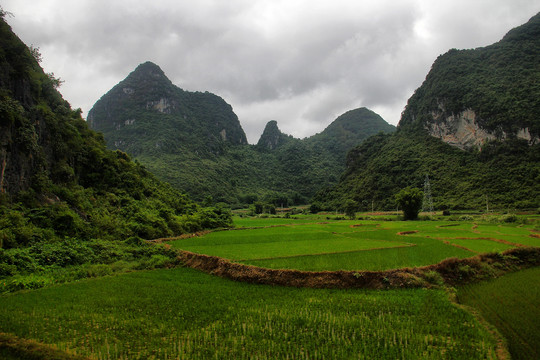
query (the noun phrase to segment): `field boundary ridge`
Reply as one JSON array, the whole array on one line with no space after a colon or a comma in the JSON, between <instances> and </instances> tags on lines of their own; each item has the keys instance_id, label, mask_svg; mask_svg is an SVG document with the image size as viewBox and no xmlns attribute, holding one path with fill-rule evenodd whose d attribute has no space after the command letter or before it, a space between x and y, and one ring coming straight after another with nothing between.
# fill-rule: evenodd
<instances>
[{"instance_id":1,"label":"field boundary ridge","mask_svg":"<svg viewBox=\"0 0 540 360\"><path fill-rule=\"evenodd\" d=\"M448 258L436 264L420 267L404 268L380 271L305 271L290 269L272 269L237 263L220 257L194 253L189 251L178 250L178 259L184 266L199 270L209 274L237 281L250 283L297 287L320 288L353 288L376 289L409 288L428 288L446 285L454 286L497 277L506 273L536 266L540 266L540 247L521 247L507 250L500 253L486 253L463 259L455 258Z\"/></svg>"},{"instance_id":2,"label":"field boundary ridge","mask_svg":"<svg viewBox=\"0 0 540 360\"><path fill-rule=\"evenodd\" d=\"M27 339L20 338L12 334L4 333L0 332L0 350L7 351L9 355L15 356L22 359L39 360L90 360L90 358L60 350L54 346Z\"/></svg>"}]
</instances>

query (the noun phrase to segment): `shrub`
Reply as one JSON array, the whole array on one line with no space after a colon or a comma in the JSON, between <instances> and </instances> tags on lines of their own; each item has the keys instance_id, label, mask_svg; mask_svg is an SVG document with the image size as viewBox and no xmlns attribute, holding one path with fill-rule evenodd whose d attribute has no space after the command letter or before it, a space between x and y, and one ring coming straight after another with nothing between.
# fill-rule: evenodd
<instances>
[{"instance_id":1,"label":"shrub","mask_svg":"<svg viewBox=\"0 0 540 360\"><path fill-rule=\"evenodd\" d=\"M508 215L504 215L499 218L499 221L507 223L513 223L517 221L518 219L516 215L514 214L506 214Z\"/></svg>"},{"instance_id":2,"label":"shrub","mask_svg":"<svg viewBox=\"0 0 540 360\"><path fill-rule=\"evenodd\" d=\"M312 203L309 208L309 211L313 214L315 214L321 211L321 208L320 203Z\"/></svg>"},{"instance_id":3,"label":"shrub","mask_svg":"<svg viewBox=\"0 0 540 360\"><path fill-rule=\"evenodd\" d=\"M91 265L86 269L87 275L87 277L99 277L103 276L110 275L113 273L113 269L108 265L104 264L93 264L95 265Z\"/></svg>"},{"instance_id":4,"label":"shrub","mask_svg":"<svg viewBox=\"0 0 540 360\"><path fill-rule=\"evenodd\" d=\"M437 271L431 270L424 273L423 276L424 279L431 284L435 285L440 286L444 285L444 279Z\"/></svg>"},{"instance_id":5,"label":"shrub","mask_svg":"<svg viewBox=\"0 0 540 360\"><path fill-rule=\"evenodd\" d=\"M30 275L18 276L14 277L9 280L4 282L4 291L12 292L15 291L29 289L37 289L54 283L54 280L50 277L45 275L31 274Z\"/></svg>"}]
</instances>

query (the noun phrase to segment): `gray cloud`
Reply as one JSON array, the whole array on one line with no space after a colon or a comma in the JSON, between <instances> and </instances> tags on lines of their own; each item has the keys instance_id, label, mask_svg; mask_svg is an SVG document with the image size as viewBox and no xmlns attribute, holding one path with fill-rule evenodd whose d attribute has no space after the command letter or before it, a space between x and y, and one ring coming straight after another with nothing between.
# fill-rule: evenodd
<instances>
[{"instance_id":1,"label":"gray cloud","mask_svg":"<svg viewBox=\"0 0 540 360\"><path fill-rule=\"evenodd\" d=\"M398 2L386 0L355 1L351 0L315 1L299 0L237 0L227 1L207 0L189 1L157 0L153 2L126 0L105 1L101 0L37 0L30 3L18 0L3 0L3 8L16 16L8 19L14 30L27 43L41 48L44 69L66 80L61 90L72 106L88 111L95 101L142 62L149 60L158 64L175 84L187 90L211 91L221 96L234 107L251 143L257 141L267 121L276 119L283 131L298 137L310 136L322 130L341 113L363 105L377 112L389 122L396 124L408 98L421 83L436 57L451 48L470 48L488 45L500 39L508 30L525 22L540 10L536 0L459 0L451 1L407 0Z\"/></svg>"}]
</instances>

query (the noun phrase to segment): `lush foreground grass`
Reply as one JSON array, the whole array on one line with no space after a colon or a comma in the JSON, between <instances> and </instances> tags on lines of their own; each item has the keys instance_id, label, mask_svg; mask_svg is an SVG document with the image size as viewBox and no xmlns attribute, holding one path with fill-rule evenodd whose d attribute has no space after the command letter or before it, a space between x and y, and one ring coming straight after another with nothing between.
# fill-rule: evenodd
<instances>
[{"instance_id":1,"label":"lush foreground grass","mask_svg":"<svg viewBox=\"0 0 540 360\"><path fill-rule=\"evenodd\" d=\"M223 257L235 261L268 268L281 269L293 269L313 271L324 270L381 270L434 264L451 257L464 258L487 252L500 252L519 245L540 246L540 238L531 237L531 230L526 227L520 227L515 224L477 224L471 221L417 221L413 222L397 221L322 221L307 218L297 219L258 219L236 218L236 224L242 228L268 225L260 228L214 232L203 237L172 241L174 247L199 253Z\"/></svg>"},{"instance_id":2,"label":"lush foreground grass","mask_svg":"<svg viewBox=\"0 0 540 360\"><path fill-rule=\"evenodd\" d=\"M458 298L460 302L477 309L485 319L495 326L508 341L509 350L513 359L540 359L540 268L533 268L509 274L494 280L466 286L459 289Z\"/></svg>"},{"instance_id":3,"label":"lush foreground grass","mask_svg":"<svg viewBox=\"0 0 540 360\"><path fill-rule=\"evenodd\" d=\"M303 289L252 285L224 280L189 269L178 268L170 270L157 270L89 280L0 296L0 331L58 346L74 353L90 355L98 359L254 358L369 359L477 359L494 358L494 340L471 315L453 305L442 290L403 290L381 291Z\"/></svg>"}]
</instances>

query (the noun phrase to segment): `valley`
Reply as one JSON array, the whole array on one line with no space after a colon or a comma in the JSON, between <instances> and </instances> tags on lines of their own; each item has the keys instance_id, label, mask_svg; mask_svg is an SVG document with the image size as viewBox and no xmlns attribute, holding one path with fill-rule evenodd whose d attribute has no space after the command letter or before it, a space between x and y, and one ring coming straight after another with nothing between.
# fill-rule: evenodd
<instances>
[{"instance_id":1,"label":"valley","mask_svg":"<svg viewBox=\"0 0 540 360\"><path fill-rule=\"evenodd\" d=\"M190 92L172 83L158 65L146 60L96 102L86 119L61 96L60 79L42 69L39 48L25 46L5 20L10 13L0 10L0 357L7 359L328 359L515 359L539 357L540 175L539 109L540 13L506 34L499 42L481 48L449 51L436 59L423 84L410 97L397 129L369 108L361 107L342 113L321 132L300 140L281 132L276 119L268 122L257 144L249 144L240 121L224 98L209 92Z\"/></svg>"},{"instance_id":2,"label":"valley","mask_svg":"<svg viewBox=\"0 0 540 360\"><path fill-rule=\"evenodd\" d=\"M224 279L184 267L176 267L99 278L3 296L0 317L3 331L53 345L64 352L97 358L246 358L256 354L263 358L283 358L290 356L312 358L341 357L391 358L397 357L428 359L445 354L443 358L490 358L498 351L497 339L476 319L451 301L442 277L435 272L428 274L423 282L385 290L361 290L313 289L252 284ZM514 246L538 246L540 239L531 237L527 227L496 223L492 220L407 222L382 220L324 220L322 216L306 216L295 219L274 218L260 219L236 218L236 230L220 231L189 239L171 241L173 247L215 255L224 255L236 262L267 267L269 262L245 259L262 257L257 252L266 250L268 244L282 253L276 258L288 260L288 266L272 263L269 267L297 269L307 267L301 258L328 258L311 264L306 270L356 270L361 281L363 271L433 264L449 256L470 257L479 252L445 244L446 240L466 238L470 247L487 237L493 237L491 250L502 251L500 240L513 241ZM514 315L499 322L497 326L512 326L514 316L521 316L520 326L535 334L535 317L527 317L524 312L529 310L518 303L507 305ZM404 248L412 253L396 256L400 263L387 263L391 255L376 256L376 252L391 251L404 241L415 246ZM346 260L333 254L320 254L319 245L333 244L335 251L346 250L340 254L367 254ZM313 246L299 257L295 252L303 238L313 239ZM370 238L393 243L394 247L384 250ZM531 340L526 353L533 354L538 351L538 343ZM334 238L339 235L349 237L349 246L343 249L343 242ZM497 281L526 274L528 270L503 276ZM511 342L510 349L522 349L519 343ZM513 302L513 290L504 293ZM477 285L466 285L467 294ZM538 280L533 276L530 281L537 286ZM529 305L538 300L531 296ZM320 242L313 235L319 233Z\"/></svg>"}]
</instances>

